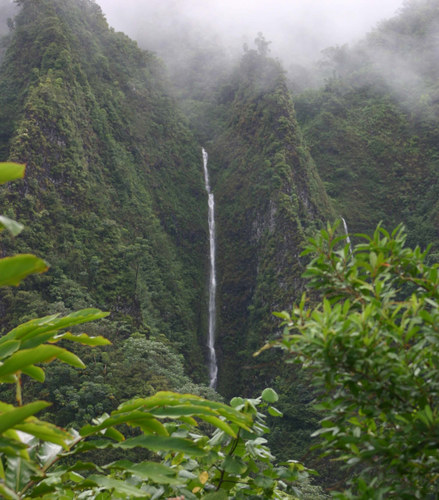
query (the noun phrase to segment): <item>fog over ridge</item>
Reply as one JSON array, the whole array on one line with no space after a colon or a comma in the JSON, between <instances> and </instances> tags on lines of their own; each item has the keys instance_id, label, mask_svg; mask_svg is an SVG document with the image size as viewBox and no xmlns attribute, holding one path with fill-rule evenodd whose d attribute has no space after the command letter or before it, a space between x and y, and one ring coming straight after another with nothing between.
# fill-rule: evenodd
<instances>
[{"instance_id":1,"label":"fog over ridge","mask_svg":"<svg viewBox=\"0 0 439 500\"><path fill-rule=\"evenodd\" d=\"M321 50L329 46L353 42L362 37L380 21L393 16L403 4L403 0L216 0L123 0L97 0L112 27L127 34L138 41L143 48L148 48L159 53L169 42L170 36L182 37L181 30L188 30L196 37L212 42L220 43L229 49L242 51L242 45L246 42L251 46L257 33L262 31L267 40L272 41L272 55L294 60L301 65L312 59L317 59Z\"/></svg>"}]
</instances>

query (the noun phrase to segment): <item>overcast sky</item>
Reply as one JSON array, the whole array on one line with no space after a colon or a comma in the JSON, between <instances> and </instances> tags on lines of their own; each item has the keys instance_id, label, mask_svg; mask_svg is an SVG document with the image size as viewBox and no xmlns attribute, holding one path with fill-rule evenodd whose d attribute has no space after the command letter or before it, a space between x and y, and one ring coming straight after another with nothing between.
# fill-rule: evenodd
<instances>
[{"instance_id":1,"label":"overcast sky","mask_svg":"<svg viewBox=\"0 0 439 500\"><path fill-rule=\"evenodd\" d=\"M103 10L110 25L136 39L148 40L148 33L172 33L172 28L180 29L185 23L197 29L204 29L213 36L219 35L230 44L236 44L241 48L244 41L252 43L257 33L262 32L267 40L272 40L272 55L281 55L287 51L293 51L299 58L318 57L319 51L329 46L349 43L361 37L375 26L379 21L393 16L402 5L404 0L122 0L96 0Z\"/></svg>"}]
</instances>

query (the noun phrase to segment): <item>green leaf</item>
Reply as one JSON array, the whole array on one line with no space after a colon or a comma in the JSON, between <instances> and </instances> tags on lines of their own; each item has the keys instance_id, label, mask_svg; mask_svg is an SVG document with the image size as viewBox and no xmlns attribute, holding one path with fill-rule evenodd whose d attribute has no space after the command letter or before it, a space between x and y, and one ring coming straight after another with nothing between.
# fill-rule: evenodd
<instances>
[{"instance_id":1,"label":"green leaf","mask_svg":"<svg viewBox=\"0 0 439 500\"><path fill-rule=\"evenodd\" d=\"M43 401L36 401L23 406L12 409L6 412L0 413L0 434L11 428L24 421L24 420L45 408L47 408L51 404Z\"/></svg>"},{"instance_id":2,"label":"green leaf","mask_svg":"<svg viewBox=\"0 0 439 500\"><path fill-rule=\"evenodd\" d=\"M176 470L162 464L153 462L143 462L138 464L134 464L126 460L121 460L106 466L109 468L130 472L140 479L151 480L159 484L178 484L182 481L178 479Z\"/></svg>"},{"instance_id":3,"label":"green leaf","mask_svg":"<svg viewBox=\"0 0 439 500\"><path fill-rule=\"evenodd\" d=\"M267 477L261 476L256 476L256 478L254 480L255 485L259 487L264 489L268 489L273 487L274 481L271 479Z\"/></svg>"},{"instance_id":4,"label":"green leaf","mask_svg":"<svg viewBox=\"0 0 439 500\"><path fill-rule=\"evenodd\" d=\"M244 399L241 397L235 397L231 399L230 404L233 408L236 408L241 406L244 405Z\"/></svg>"},{"instance_id":5,"label":"green leaf","mask_svg":"<svg viewBox=\"0 0 439 500\"><path fill-rule=\"evenodd\" d=\"M97 486L106 490L110 490L114 492L115 496L123 495L122 498L126 498L126 494L130 498L146 498L145 491L144 491L137 488L124 481L108 477L96 475L91 475L83 482L77 486L81 489L87 488L91 486Z\"/></svg>"},{"instance_id":6,"label":"green leaf","mask_svg":"<svg viewBox=\"0 0 439 500\"><path fill-rule=\"evenodd\" d=\"M237 437L235 431L224 421L216 417L212 416L210 416L200 415L199 418L216 427L220 429L230 436L234 438L236 438Z\"/></svg>"},{"instance_id":7,"label":"green leaf","mask_svg":"<svg viewBox=\"0 0 439 500\"><path fill-rule=\"evenodd\" d=\"M21 370L23 373L38 381L42 383L43 382L45 381L45 373L43 369L39 367L31 365Z\"/></svg>"},{"instance_id":8,"label":"green leaf","mask_svg":"<svg viewBox=\"0 0 439 500\"><path fill-rule=\"evenodd\" d=\"M206 500L228 500L229 497L228 496L227 492L223 490L218 490L220 491L217 491L209 493L203 497Z\"/></svg>"},{"instance_id":9,"label":"green leaf","mask_svg":"<svg viewBox=\"0 0 439 500\"><path fill-rule=\"evenodd\" d=\"M195 443L188 439L174 437L170 437L147 435L143 435L128 439L124 442L115 444L114 447L125 449L129 449L139 447L150 449L152 451L172 451L185 453L192 456L202 456L206 454L204 450L198 447Z\"/></svg>"},{"instance_id":10,"label":"green leaf","mask_svg":"<svg viewBox=\"0 0 439 500\"><path fill-rule=\"evenodd\" d=\"M152 432L160 435L167 436L168 434L165 427L157 420L147 413L139 411L133 411L120 414L115 414L105 419L96 426L88 425L83 426L80 430L80 435L85 437L86 436L92 435L97 433L104 429L122 424L127 424L135 426L140 426L146 432Z\"/></svg>"},{"instance_id":11,"label":"green leaf","mask_svg":"<svg viewBox=\"0 0 439 500\"><path fill-rule=\"evenodd\" d=\"M174 406L179 405L194 405L194 410L196 407L207 410L209 413L216 412L218 416L223 416L232 422L248 430L252 424L252 419L250 415L244 414L222 403L206 400L201 397L188 394L181 394L162 391L148 398L140 398L122 404L115 413L141 408L153 411L152 409L158 407ZM200 414L205 412L201 409ZM194 411L193 415L197 415Z\"/></svg>"},{"instance_id":12,"label":"green leaf","mask_svg":"<svg viewBox=\"0 0 439 500\"><path fill-rule=\"evenodd\" d=\"M271 416L276 417L283 417L283 413L274 407L270 406L268 408L268 412Z\"/></svg>"},{"instance_id":13,"label":"green leaf","mask_svg":"<svg viewBox=\"0 0 439 500\"><path fill-rule=\"evenodd\" d=\"M74 367L84 369L86 365L82 362L80 358L71 352L65 349L57 347L58 351L56 355L57 359L66 363Z\"/></svg>"},{"instance_id":14,"label":"green leaf","mask_svg":"<svg viewBox=\"0 0 439 500\"><path fill-rule=\"evenodd\" d=\"M222 464L222 468L227 472L231 474L238 475L242 475L247 469L247 464L242 460L236 457L231 456L227 456L224 460Z\"/></svg>"},{"instance_id":15,"label":"green leaf","mask_svg":"<svg viewBox=\"0 0 439 500\"><path fill-rule=\"evenodd\" d=\"M24 457L27 456L27 448L25 444L17 440L19 439L17 433L14 431L8 431L0 437L0 452L7 456L17 456L19 455Z\"/></svg>"},{"instance_id":16,"label":"green leaf","mask_svg":"<svg viewBox=\"0 0 439 500\"><path fill-rule=\"evenodd\" d=\"M4 484L0 483L0 492L1 498L3 498L6 500L20 500L20 498L13 490L9 488Z\"/></svg>"},{"instance_id":17,"label":"green leaf","mask_svg":"<svg viewBox=\"0 0 439 500\"><path fill-rule=\"evenodd\" d=\"M13 458L8 458L7 462L6 471L6 486L16 491L19 491L30 481L31 477L35 472L35 467L28 461L18 457Z\"/></svg>"},{"instance_id":18,"label":"green leaf","mask_svg":"<svg viewBox=\"0 0 439 500\"><path fill-rule=\"evenodd\" d=\"M54 359L59 359L70 365L81 368L85 367L81 360L74 354L64 349L57 346L42 345L31 349L22 350L15 353L0 366L0 377L2 377L22 371L32 365L39 363L52 361Z\"/></svg>"},{"instance_id":19,"label":"green leaf","mask_svg":"<svg viewBox=\"0 0 439 500\"><path fill-rule=\"evenodd\" d=\"M0 162L0 184L14 180L24 177L25 169L25 165L12 162Z\"/></svg>"},{"instance_id":20,"label":"green leaf","mask_svg":"<svg viewBox=\"0 0 439 500\"><path fill-rule=\"evenodd\" d=\"M77 335L68 332L63 334L55 336L52 341L55 342L62 340L68 340L90 346L96 346L111 345L110 341L104 337L100 336L91 337L84 333Z\"/></svg>"},{"instance_id":21,"label":"green leaf","mask_svg":"<svg viewBox=\"0 0 439 500\"><path fill-rule=\"evenodd\" d=\"M0 228L2 227L8 230L13 236L17 236L24 228L22 224L15 221L5 216L0 215Z\"/></svg>"},{"instance_id":22,"label":"green leaf","mask_svg":"<svg viewBox=\"0 0 439 500\"><path fill-rule=\"evenodd\" d=\"M125 440L125 436L120 432L114 428L110 427L104 432L104 436L114 440L118 442L120 442Z\"/></svg>"},{"instance_id":23,"label":"green leaf","mask_svg":"<svg viewBox=\"0 0 439 500\"><path fill-rule=\"evenodd\" d=\"M3 359L8 357L19 349L20 345L20 342L15 340L11 340L0 344L0 360L4 360Z\"/></svg>"},{"instance_id":24,"label":"green leaf","mask_svg":"<svg viewBox=\"0 0 439 500\"><path fill-rule=\"evenodd\" d=\"M187 404L188 405L169 406L165 406L157 408L150 409L149 412L150 414L158 417L167 418L178 418L182 416L202 416L200 415L215 416L219 414L215 410L207 408L201 408L198 406Z\"/></svg>"},{"instance_id":25,"label":"green leaf","mask_svg":"<svg viewBox=\"0 0 439 500\"><path fill-rule=\"evenodd\" d=\"M16 256L0 259L0 286L6 286L11 285L16 286L26 277L31 274L46 272L49 266L42 260L33 255L27 254L21 254Z\"/></svg>"},{"instance_id":26,"label":"green leaf","mask_svg":"<svg viewBox=\"0 0 439 500\"><path fill-rule=\"evenodd\" d=\"M36 419L32 420L32 421L19 424L16 427L17 429L32 435L37 438L43 441L48 441L61 446L66 449L68 449L67 441L71 441L72 437L68 432L49 423Z\"/></svg>"},{"instance_id":27,"label":"green leaf","mask_svg":"<svg viewBox=\"0 0 439 500\"><path fill-rule=\"evenodd\" d=\"M47 332L56 332L61 329L68 328L74 325L92 321L103 318L110 314L96 309L84 309L60 318L58 314L53 315L31 320L25 323L20 325L9 332L6 337L26 340L36 335L40 335ZM4 336L0 341L0 343L4 338Z\"/></svg>"},{"instance_id":28,"label":"green leaf","mask_svg":"<svg viewBox=\"0 0 439 500\"><path fill-rule=\"evenodd\" d=\"M261 396L263 400L270 403L275 403L279 398L277 394L274 390L270 388L265 388Z\"/></svg>"},{"instance_id":29,"label":"green leaf","mask_svg":"<svg viewBox=\"0 0 439 500\"><path fill-rule=\"evenodd\" d=\"M60 315L55 314L41 318L33 319L25 323L21 324L10 331L4 336L0 338L0 344L6 340L15 339L22 339L27 333L31 333L38 329L42 328L46 325L50 325L49 329L53 327L53 323L50 323Z\"/></svg>"}]
</instances>

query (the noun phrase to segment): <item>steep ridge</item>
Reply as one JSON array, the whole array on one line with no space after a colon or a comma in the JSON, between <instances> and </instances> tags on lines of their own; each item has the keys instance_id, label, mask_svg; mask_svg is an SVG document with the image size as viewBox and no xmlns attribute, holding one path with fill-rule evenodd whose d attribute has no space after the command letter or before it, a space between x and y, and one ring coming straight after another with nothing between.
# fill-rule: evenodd
<instances>
[{"instance_id":1,"label":"steep ridge","mask_svg":"<svg viewBox=\"0 0 439 500\"><path fill-rule=\"evenodd\" d=\"M204 334L207 255L207 197L204 191L201 151L167 91L161 65L153 54L142 51L124 35L110 30L99 7L89 0L42 0L37 2L24 0L0 71L0 157L27 163L26 179L0 194L3 210L26 225L24 234L15 240L3 236L3 252L31 251L45 255L52 268L44 277L31 280L22 288L5 292L1 301L1 327L38 315L95 306L111 311L110 337L120 342L136 331L155 339L162 333L185 358L187 370L199 378L207 378L201 338Z\"/></svg>"},{"instance_id":2,"label":"steep ridge","mask_svg":"<svg viewBox=\"0 0 439 500\"><path fill-rule=\"evenodd\" d=\"M332 215L329 202L312 160L302 140L283 72L279 64L265 55L252 50L245 54L231 81L222 94L222 100L229 105L229 121L223 134L213 142L210 155L216 206L218 253L218 309L217 341L220 367L218 385L220 392L233 396L241 391L251 393L262 381L267 384L273 376L250 367L252 354L276 328L276 322L270 318L273 311L289 307L300 294L303 285L300 276L303 269L299 256L305 235Z\"/></svg>"},{"instance_id":3,"label":"steep ridge","mask_svg":"<svg viewBox=\"0 0 439 500\"><path fill-rule=\"evenodd\" d=\"M345 46L328 49L321 65L327 76L325 85L317 91L307 91L295 96L298 118L315 162L339 213L345 214L351 232L370 233L380 220L388 227L393 227L402 222L407 225L411 244L439 246L438 176L439 114L438 56L439 52L439 4L431 0L408 1L397 16L381 24L360 43L352 48Z\"/></svg>"}]
</instances>

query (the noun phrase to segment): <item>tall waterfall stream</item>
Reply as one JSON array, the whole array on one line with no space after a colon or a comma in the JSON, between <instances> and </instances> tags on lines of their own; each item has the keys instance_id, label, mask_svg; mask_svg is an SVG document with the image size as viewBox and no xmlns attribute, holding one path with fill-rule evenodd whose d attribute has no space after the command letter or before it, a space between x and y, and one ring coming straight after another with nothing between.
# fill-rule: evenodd
<instances>
[{"instance_id":1,"label":"tall waterfall stream","mask_svg":"<svg viewBox=\"0 0 439 500\"><path fill-rule=\"evenodd\" d=\"M208 322L208 335L207 344L209 351L209 367L210 387L216 388L218 370L215 347L216 306L216 278L215 255L216 246L215 223L215 206L214 195L211 190L207 165L208 163L208 153L202 148L203 162L203 166L205 181L205 186L208 197L208 214L209 236L210 263L209 284L209 299Z\"/></svg>"}]
</instances>

